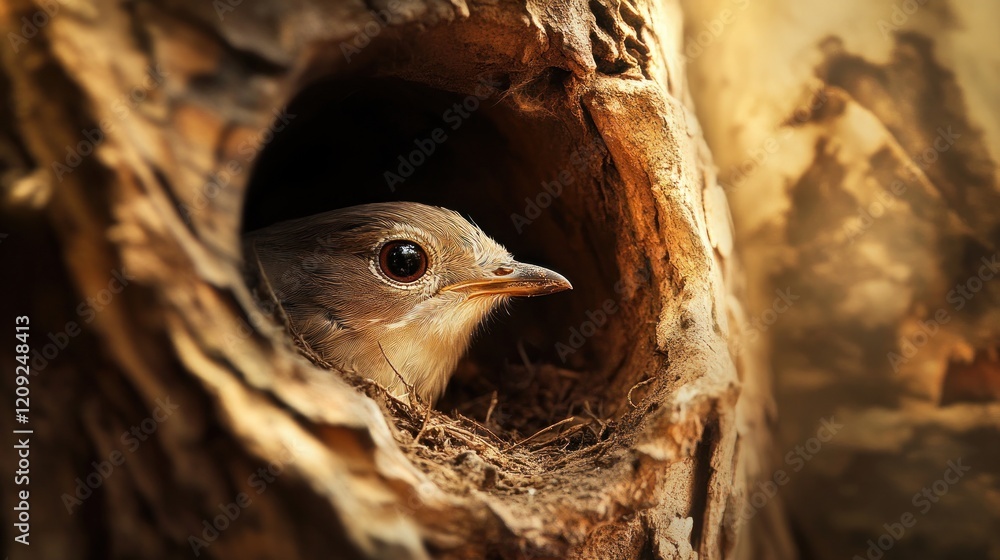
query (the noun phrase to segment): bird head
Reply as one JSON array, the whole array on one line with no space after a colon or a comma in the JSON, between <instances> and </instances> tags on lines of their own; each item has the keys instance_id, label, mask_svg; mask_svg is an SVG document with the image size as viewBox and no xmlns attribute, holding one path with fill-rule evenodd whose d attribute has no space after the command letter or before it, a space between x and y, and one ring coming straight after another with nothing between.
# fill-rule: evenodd
<instances>
[{"instance_id":1,"label":"bird head","mask_svg":"<svg viewBox=\"0 0 1000 560\"><path fill-rule=\"evenodd\" d=\"M572 288L568 280L554 271L516 261L507 250L458 213L447 209L415 203L396 202L355 206L278 224L247 235L248 260L253 264L256 258L297 331L325 358L338 367L374 378L399 393L407 383L432 400L442 391L476 328L490 313L510 297L545 295ZM401 376L406 383L396 383Z\"/></svg>"}]
</instances>

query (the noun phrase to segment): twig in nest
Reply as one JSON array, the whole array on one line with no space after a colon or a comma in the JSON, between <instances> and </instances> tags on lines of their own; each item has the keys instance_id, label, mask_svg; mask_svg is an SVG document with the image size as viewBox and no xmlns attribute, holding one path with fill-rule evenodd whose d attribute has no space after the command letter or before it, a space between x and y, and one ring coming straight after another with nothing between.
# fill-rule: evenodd
<instances>
[{"instance_id":1,"label":"twig in nest","mask_svg":"<svg viewBox=\"0 0 1000 560\"><path fill-rule=\"evenodd\" d=\"M265 289L269 300L273 303L286 329L291 335L305 355L315 364L331 370L336 368L320 356L294 327L281 302L275 293L272 285L264 269L256 249L256 243L252 243L251 247L258 269L258 283Z\"/></svg>"},{"instance_id":2,"label":"twig in nest","mask_svg":"<svg viewBox=\"0 0 1000 560\"><path fill-rule=\"evenodd\" d=\"M519 339L517 343L517 349L520 357L530 375L530 378L533 379L536 373L533 365L529 359L523 343L523 339Z\"/></svg>"},{"instance_id":3,"label":"twig in nest","mask_svg":"<svg viewBox=\"0 0 1000 560\"><path fill-rule=\"evenodd\" d=\"M489 424L491 416L495 409L498 403L498 393L494 390L492 393L490 405L487 412L484 422L484 424Z\"/></svg>"},{"instance_id":4,"label":"twig in nest","mask_svg":"<svg viewBox=\"0 0 1000 560\"><path fill-rule=\"evenodd\" d=\"M567 454L563 454L560 459L557 460L550 465L551 470L558 469L574 461L579 461L588 456L601 457L614 445L612 440L598 442L591 446L581 449L575 450Z\"/></svg>"},{"instance_id":5,"label":"twig in nest","mask_svg":"<svg viewBox=\"0 0 1000 560\"><path fill-rule=\"evenodd\" d=\"M421 438L425 431L428 423L428 421L431 415L432 409L428 407L424 416L423 422L411 445L412 446L418 446Z\"/></svg>"},{"instance_id":6,"label":"twig in nest","mask_svg":"<svg viewBox=\"0 0 1000 560\"><path fill-rule=\"evenodd\" d=\"M592 412L589 401L585 401L582 410L595 421L599 424L600 428L601 428L599 433L595 433L595 435L599 440L604 433L606 428L606 423L602 421L599 417Z\"/></svg>"},{"instance_id":7,"label":"twig in nest","mask_svg":"<svg viewBox=\"0 0 1000 560\"><path fill-rule=\"evenodd\" d=\"M459 412L457 420L463 421L469 424L473 427L483 431L494 439L498 443L503 443L503 439L501 438L486 426L471 418L467 417L460 413Z\"/></svg>"},{"instance_id":8,"label":"twig in nest","mask_svg":"<svg viewBox=\"0 0 1000 560\"><path fill-rule=\"evenodd\" d=\"M391 393L382 385L371 379L364 379L357 375L359 384L368 387L372 387L384 397L386 406L391 405L403 413L405 413L410 420L414 419L412 412L413 407Z\"/></svg>"},{"instance_id":9,"label":"twig in nest","mask_svg":"<svg viewBox=\"0 0 1000 560\"><path fill-rule=\"evenodd\" d=\"M639 407L632 400L633 391L650 383L656 379L651 377L634 385L629 391L627 395L627 400L631 407L636 409Z\"/></svg>"},{"instance_id":10,"label":"twig in nest","mask_svg":"<svg viewBox=\"0 0 1000 560\"><path fill-rule=\"evenodd\" d=\"M290 327L291 323L288 316L276 295L265 271L256 249L256 242L252 242L251 248L257 265L258 273L258 280L262 283L264 288L266 288L269 299L276 304L277 309L282 320L286 327Z\"/></svg>"},{"instance_id":11,"label":"twig in nest","mask_svg":"<svg viewBox=\"0 0 1000 560\"><path fill-rule=\"evenodd\" d=\"M495 451L500 451L483 438L458 426L451 424L444 424L440 427L444 430L444 433L458 439L468 447L480 452L486 451L487 449Z\"/></svg>"},{"instance_id":12,"label":"twig in nest","mask_svg":"<svg viewBox=\"0 0 1000 560\"><path fill-rule=\"evenodd\" d=\"M297 343L304 354L314 363L331 370L336 368L320 356L294 327L286 311L278 298L270 281L264 269L256 249L256 244L252 244L251 248L257 267L259 282L269 300L274 303L277 312L286 329ZM426 431L433 409L422 402L416 394L412 385L408 384L388 358L380 342L379 343L380 351L401 383L406 387L410 401L409 407L419 409L424 408L425 412L421 426L410 446L417 446ZM408 405L406 403L394 395L388 389L373 381L372 383L389 401L399 407ZM418 406L413 406L415 401Z\"/></svg>"},{"instance_id":13,"label":"twig in nest","mask_svg":"<svg viewBox=\"0 0 1000 560\"><path fill-rule=\"evenodd\" d=\"M514 444L506 449L505 452L509 452L518 447L536 438L542 434L550 431L567 423L574 421L574 418L570 417L571 418L566 418L554 424L540 430L534 434Z\"/></svg>"},{"instance_id":14,"label":"twig in nest","mask_svg":"<svg viewBox=\"0 0 1000 560\"><path fill-rule=\"evenodd\" d=\"M398 379L408 391L408 397L410 400L410 405L414 407L414 400L423 408L424 404L416 394L412 385L406 382L406 381L388 358L379 340L378 346L382 355Z\"/></svg>"}]
</instances>

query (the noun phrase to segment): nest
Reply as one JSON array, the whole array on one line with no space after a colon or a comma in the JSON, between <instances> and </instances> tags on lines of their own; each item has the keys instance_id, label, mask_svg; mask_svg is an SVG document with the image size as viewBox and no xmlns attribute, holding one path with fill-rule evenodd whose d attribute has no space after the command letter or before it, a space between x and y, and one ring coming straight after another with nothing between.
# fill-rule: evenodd
<instances>
[{"instance_id":1,"label":"nest","mask_svg":"<svg viewBox=\"0 0 1000 560\"><path fill-rule=\"evenodd\" d=\"M399 398L377 382L354 373L342 372L321 357L294 327L257 260L247 275L248 284L258 286L254 293L262 308L272 311L272 319L281 323L301 354L316 366L336 372L378 404L387 419L391 420L396 441L416 464L462 465L482 472L482 487L515 493L524 488L537 488L541 481L537 474L563 468L575 463L590 464L608 450L620 424L604 412L602 403L594 403L594 393L580 388L581 373L551 365L530 363L523 347L518 350L524 361L521 366L508 366L506 373L518 379L515 393L501 404L498 390L486 376L473 376L479 382L458 392L450 391L446 401L455 404L450 414L421 400L398 372L399 381L410 389L406 398ZM633 409L632 392L648 382L635 384L629 395L629 402ZM486 395L462 400L463 395L477 393Z\"/></svg>"}]
</instances>

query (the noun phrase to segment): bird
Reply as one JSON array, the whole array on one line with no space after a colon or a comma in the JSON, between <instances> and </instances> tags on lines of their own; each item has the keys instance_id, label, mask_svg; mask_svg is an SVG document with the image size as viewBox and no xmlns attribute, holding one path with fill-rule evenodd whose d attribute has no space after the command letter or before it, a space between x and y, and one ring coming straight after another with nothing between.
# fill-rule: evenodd
<instances>
[{"instance_id":1,"label":"bird","mask_svg":"<svg viewBox=\"0 0 1000 560\"><path fill-rule=\"evenodd\" d=\"M244 259L262 275L294 330L316 354L338 370L374 380L396 397L405 398L412 392L423 402L432 404L440 397L481 323L512 298L540 296L572 289L572 284L561 274L540 266L518 262L506 249L455 210L412 202L384 202L353 206L282 222L245 234L243 241Z\"/></svg>"}]
</instances>

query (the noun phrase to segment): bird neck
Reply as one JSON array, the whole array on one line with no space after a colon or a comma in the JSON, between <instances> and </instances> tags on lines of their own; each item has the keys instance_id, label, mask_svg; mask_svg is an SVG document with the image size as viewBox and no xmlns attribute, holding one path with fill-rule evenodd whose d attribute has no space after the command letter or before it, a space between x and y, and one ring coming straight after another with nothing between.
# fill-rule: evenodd
<instances>
[{"instance_id":1,"label":"bird neck","mask_svg":"<svg viewBox=\"0 0 1000 560\"><path fill-rule=\"evenodd\" d=\"M407 390L400 381L400 376L413 388L420 397L430 401L436 400L443 391L458 362L465 353L477 328L501 300L486 297L451 301L437 302L422 309L418 307L404 319L387 325L381 329L379 340L381 347L378 351L383 365L381 379L388 378L386 386L396 393Z\"/></svg>"}]
</instances>

